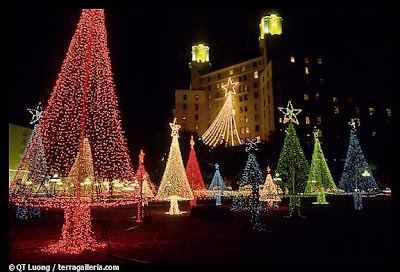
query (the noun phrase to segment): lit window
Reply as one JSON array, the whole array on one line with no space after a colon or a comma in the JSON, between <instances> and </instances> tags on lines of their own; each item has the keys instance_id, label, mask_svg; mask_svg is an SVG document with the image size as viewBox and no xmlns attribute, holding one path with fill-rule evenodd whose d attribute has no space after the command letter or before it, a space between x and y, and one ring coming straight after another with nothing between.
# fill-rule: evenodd
<instances>
[{"instance_id":1,"label":"lit window","mask_svg":"<svg viewBox=\"0 0 400 272\"><path fill-rule=\"evenodd\" d=\"M307 67L305 67L305 74L309 74L309 68Z\"/></svg>"},{"instance_id":2,"label":"lit window","mask_svg":"<svg viewBox=\"0 0 400 272\"><path fill-rule=\"evenodd\" d=\"M211 104L209 102L208 106L208 110L211 110Z\"/></svg>"},{"instance_id":3,"label":"lit window","mask_svg":"<svg viewBox=\"0 0 400 272\"><path fill-rule=\"evenodd\" d=\"M322 122L322 117L317 117L317 125L320 125Z\"/></svg>"},{"instance_id":4,"label":"lit window","mask_svg":"<svg viewBox=\"0 0 400 272\"><path fill-rule=\"evenodd\" d=\"M304 94L304 100L309 100L309 95L308 94Z\"/></svg>"},{"instance_id":5,"label":"lit window","mask_svg":"<svg viewBox=\"0 0 400 272\"><path fill-rule=\"evenodd\" d=\"M293 63L295 63L295 56L292 55L290 58L290 61Z\"/></svg>"},{"instance_id":6,"label":"lit window","mask_svg":"<svg viewBox=\"0 0 400 272\"><path fill-rule=\"evenodd\" d=\"M306 124L310 124L310 117L307 116L306 119Z\"/></svg>"},{"instance_id":7,"label":"lit window","mask_svg":"<svg viewBox=\"0 0 400 272\"><path fill-rule=\"evenodd\" d=\"M245 71L245 66L241 66L241 70L242 72Z\"/></svg>"},{"instance_id":8,"label":"lit window","mask_svg":"<svg viewBox=\"0 0 400 272\"><path fill-rule=\"evenodd\" d=\"M245 128L243 126L241 129L240 127L240 132L241 134L245 134Z\"/></svg>"},{"instance_id":9,"label":"lit window","mask_svg":"<svg viewBox=\"0 0 400 272\"><path fill-rule=\"evenodd\" d=\"M182 120L185 121L186 119L186 114L182 114Z\"/></svg>"},{"instance_id":10,"label":"lit window","mask_svg":"<svg viewBox=\"0 0 400 272\"><path fill-rule=\"evenodd\" d=\"M220 83L217 83L217 84L216 88L219 89L220 87Z\"/></svg>"},{"instance_id":11,"label":"lit window","mask_svg":"<svg viewBox=\"0 0 400 272\"><path fill-rule=\"evenodd\" d=\"M358 114L356 115L360 114L360 110L359 107L355 107L355 114Z\"/></svg>"},{"instance_id":12,"label":"lit window","mask_svg":"<svg viewBox=\"0 0 400 272\"><path fill-rule=\"evenodd\" d=\"M279 117L279 123L282 123L282 117Z\"/></svg>"},{"instance_id":13,"label":"lit window","mask_svg":"<svg viewBox=\"0 0 400 272\"><path fill-rule=\"evenodd\" d=\"M369 108L369 115L371 115L371 117L374 113L374 108L370 107L372 108Z\"/></svg>"},{"instance_id":14,"label":"lit window","mask_svg":"<svg viewBox=\"0 0 400 272\"><path fill-rule=\"evenodd\" d=\"M246 85L244 85L244 91L248 91L248 86Z\"/></svg>"},{"instance_id":15,"label":"lit window","mask_svg":"<svg viewBox=\"0 0 400 272\"><path fill-rule=\"evenodd\" d=\"M338 102L338 99L335 95L333 98L333 102Z\"/></svg>"},{"instance_id":16,"label":"lit window","mask_svg":"<svg viewBox=\"0 0 400 272\"><path fill-rule=\"evenodd\" d=\"M229 72L229 75L233 75L233 70L232 68Z\"/></svg>"},{"instance_id":17,"label":"lit window","mask_svg":"<svg viewBox=\"0 0 400 272\"><path fill-rule=\"evenodd\" d=\"M195 101L199 101L199 95L195 95Z\"/></svg>"},{"instance_id":18,"label":"lit window","mask_svg":"<svg viewBox=\"0 0 400 272\"><path fill-rule=\"evenodd\" d=\"M322 137L323 135L322 131L320 128L318 131L318 137Z\"/></svg>"},{"instance_id":19,"label":"lit window","mask_svg":"<svg viewBox=\"0 0 400 272\"><path fill-rule=\"evenodd\" d=\"M249 123L247 122L249 121L247 117L245 115L244 119L245 123Z\"/></svg>"},{"instance_id":20,"label":"lit window","mask_svg":"<svg viewBox=\"0 0 400 272\"><path fill-rule=\"evenodd\" d=\"M208 94L208 100L211 100L212 97L211 94Z\"/></svg>"},{"instance_id":21,"label":"lit window","mask_svg":"<svg viewBox=\"0 0 400 272\"><path fill-rule=\"evenodd\" d=\"M319 93L315 93L315 99L318 100L319 100Z\"/></svg>"},{"instance_id":22,"label":"lit window","mask_svg":"<svg viewBox=\"0 0 400 272\"><path fill-rule=\"evenodd\" d=\"M245 129L246 133L251 133L249 131L249 127L246 127Z\"/></svg>"},{"instance_id":23,"label":"lit window","mask_svg":"<svg viewBox=\"0 0 400 272\"><path fill-rule=\"evenodd\" d=\"M255 71L254 74L254 78L258 78L258 71Z\"/></svg>"},{"instance_id":24,"label":"lit window","mask_svg":"<svg viewBox=\"0 0 400 272\"><path fill-rule=\"evenodd\" d=\"M309 59L306 57L305 56L304 61L307 65L309 63Z\"/></svg>"},{"instance_id":25,"label":"lit window","mask_svg":"<svg viewBox=\"0 0 400 272\"><path fill-rule=\"evenodd\" d=\"M195 129L198 130L199 128L199 124L197 123L195 123Z\"/></svg>"},{"instance_id":26,"label":"lit window","mask_svg":"<svg viewBox=\"0 0 400 272\"><path fill-rule=\"evenodd\" d=\"M323 62L321 58L318 58L317 62L318 64L322 64Z\"/></svg>"}]
</instances>

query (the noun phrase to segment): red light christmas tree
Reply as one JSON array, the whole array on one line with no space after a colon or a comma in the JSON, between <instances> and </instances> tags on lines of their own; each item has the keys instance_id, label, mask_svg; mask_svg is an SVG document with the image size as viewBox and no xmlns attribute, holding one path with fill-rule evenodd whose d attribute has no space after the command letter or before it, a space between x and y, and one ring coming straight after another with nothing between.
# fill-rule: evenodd
<instances>
[{"instance_id":1,"label":"red light christmas tree","mask_svg":"<svg viewBox=\"0 0 400 272\"><path fill-rule=\"evenodd\" d=\"M157 194L157 192L153 183L151 180L149 175L145 168L144 163L144 159L145 153L141 149L139 156L139 164L138 168L136 172L136 177L135 181L134 186L139 186L140 200L138 204L138 211L137 218L136 222L143 222L143 212L142 207L147 204L149 200L154 200Z\"/></svg>"},{"instance_id":2,"label":"red light christmas tree","mask_svg":"<svg viewBox=\"0 0 400 272\"><path fill-rule=\"evenodd\" d=\"M91 206L111 207L138 203L138 191L129 194L129 199L123 192L135 177L123 130L115 90L107 41L104 9L84 9L82 13L53 90L38 125L37 131L27 152L25 164L32 163L37 159L32 155L35 145L41 138L47 170L57 174L58 179L49 179L28 168L23 179L14 179L10 188L10 201L17 205L39 206L64 209L64 224L61 238L57 243L45 248L46 251L54 253L80 253L85 250L104 245L95 241L92 234L90 211ZM42 193L48 182L56 180L59 185L54 196L49 197ZM30 184L35 185L35 194L26 189ZM17 171L16 177L20 176Z\"/></svg>"},{"instance_id":3,"label":"red light christmas tree","mask_svg":"<svg viewBox=\"0 0 400 272\"><path fill-rule=\"evenodd\" d=\"M139 155L139 163L138 168L136 172L136 177L138 181L139 179L141 186L141 193L142 195L146 200L155 198L157 194L157 192L153 183L151 180L149 175L145 168L144 163L144 158L145 154L142 149Z\"/></svg>"},{"instance_id":4,"label":"red light christmas tree","mask_svg":"<svg viewBox=\"0 0 400 272\"><path fill-rule=\"evenodd\" d=\"M200 197L204 197L208 195L208 191L206 189L203 178L201 174L196 155L194 148L195 143L193 139L193 136L191 136L190 144L191 146L191 150L189 154L189 157L188 162L186 168L186 174L191 188L194 196L194 199L190 201L190 205L192 206L196 206L197 199L200 195Z\"/></svg>"}]
</instances>

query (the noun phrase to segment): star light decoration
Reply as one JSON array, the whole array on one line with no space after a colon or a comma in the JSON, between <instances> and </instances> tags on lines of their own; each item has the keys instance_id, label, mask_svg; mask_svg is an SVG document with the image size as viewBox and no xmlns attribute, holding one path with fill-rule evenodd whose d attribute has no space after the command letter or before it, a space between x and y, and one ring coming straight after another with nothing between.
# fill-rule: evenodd
<instances>
[{"instance_id":1,"label":"star light decoration","mask_svg":"<svg viewBox=\"0 0 400 272\"><path fill-rule=\"evenodd\" d=\"M222 88L225 89L225 97L226 97L230 94L236 94L235 88L238 84L238 82L233 82L231 78L230 79L229 77L228 82L226 85L222 84Z\"/></svg>"},{"instance_id":2,"label":"star light decoration","mask_svg":"<svg viewBox=\"0 0 400 272\"><path fill-rule=\"evenodd\" d=\"M172 131L171 132L171 137L177 136L178 138L179 136L179 130L181 127L180 125L176 124L177 117L176 119L175 117L173 123L169 123L170 126Z\"/></svg>"},{"instance_id":3,"label":"star light decoration","mask_svg":"<svg viewBox=\"0 0 400 272\"><path fill-rule=\"evenodd\" d=\"M286 108L282 107L278 107L278 111L279 109L284 115L284 119L283 123L286 123L291 121L299 125L299 120L298 122L297 115L303 110L299 109L294 109L292 104L290 100L289 100Z\"/></svg>"},{"instance_id":4,"label":"star light decoration","mask_svg":"<svg viewBox=\"0 0 400 272\"><path fill-rule=\"evenodd\" d=\"M246 144L245 151L248 152L251 150L258 150L257 143L258 143L257 139L253 138L247 138Z\"/></svg>"},{"instance_id":5,"label":"star light decoration","mask_svg":"<svg viewBox=\"0 0 400 272\"><path fill-rule=\"evenodd\" d=\"M354 132L352 133L356 132L356 121L359 119L355 118L353 119L351 119L349 123L348 121L348 123L350 127L351 132Z\"/></svg>"},{"instance_id":6,"label":"star light decoration","mask_svg":"<svg viewBox=\"0 0 400 272\"><path fill-rule=\"evenodd\" d=\"M33 124L39 122L40 119L42 115L43 111L41 106L41 102L39 102L38 106L34 109L28 108L27 110L32 114L32 118L30 122L30 124Z\"/></svg>"}]
</instances>

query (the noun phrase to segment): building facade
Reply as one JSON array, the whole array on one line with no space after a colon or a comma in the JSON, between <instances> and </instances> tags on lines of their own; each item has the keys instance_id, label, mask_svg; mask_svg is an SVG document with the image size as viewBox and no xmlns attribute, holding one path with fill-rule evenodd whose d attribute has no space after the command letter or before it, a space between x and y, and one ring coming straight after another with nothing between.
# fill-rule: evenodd
<instances>
[{"instance_id":1,"label":"building facade","mask_svg":"<svg viewBox=\"0 0 400 272\"><path fill-rule=\"evenodd\" d=\"M25 149L32 132L32 129L17 125L9 123L9 184L10 184L15 175L18 168L19 162L23 153Z\"/></svg>"},{"instance_id":2,"label":"building facade","mask_svg":"<svg viewBox=\"0 0 400 272\"><path fill-rule=\"evenodd\" d=\"M252 137L264 141L269 141L271 136L275 133L275 113L272 63L267 60L266 50L261 50L261 56L238 63L234 65L210 72L210 63L209 52L210 48L206 45L201 43L192 47L192 60L189 65L191 72L191 82L189 90L180 89L175 91L175 104L174 115L177 119L177 123L181 125L182 129L194 131L200 136L205 132L212 123L220 111L226 99L224 94L225 90L221 87L227 83L229 78L234 82L238 82L233 99L233 108L238 134L241 139ZM271 34L263 29L260 24L261 32L269 35Z\"/></svg>"}]
</instances>

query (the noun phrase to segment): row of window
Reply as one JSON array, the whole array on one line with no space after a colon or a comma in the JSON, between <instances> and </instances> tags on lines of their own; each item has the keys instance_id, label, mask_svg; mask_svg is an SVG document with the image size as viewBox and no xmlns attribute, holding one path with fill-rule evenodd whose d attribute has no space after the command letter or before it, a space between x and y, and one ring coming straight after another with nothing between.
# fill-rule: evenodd
<instances>
[{"instance_id":1,"label":"row of window","mask_svg":"<svg viewBox=\"0 0 400 272\"><path fill-rule=\"evenodd\" d=\"M374 107L370 107L369 109L368 107L368 113L370 116L374 116L375 114L375 109ZM334 105L333 110L335 115L340 113L338 105ZM389 107L385 109L386 116L391 117L391 108ZM359 113L360 115L360 109L359 107L355 107L354 109L354 113L358 115Z\"/></svg>"},{"instance_id":2,"label":"row of window","mask_svg":"<svg viewBox=\"0 0 400 272\"><path fill-rule=\"evenodd\" d=\"M240 73L245 71L246 69L246 67L245 66L241 66L237 69L230 69L228 73L229 73L229 76L231 76L236 72ZM208 78L200 78L199 81L200 84L206 83L211 81L211 76L206 77ZM253 62L252 64L252 68L254 69L258 67L260 65L262 65L262 61L257 61L259 62ZM222 74L220 73L217 74L217 79L221 79L222 78ZM255 71L254 74L254 78L258 78L258 71ZM247 75L242 76L244 77L243 80L247 80Z\"/></svg>"},{"instance_id":3,"label":"row of window","mask_svg":"<svg viewBox=\"0 0 400 272\"><path fill-rule=\"evenodd\" d=\"M306 116L305 118L305 122L308 126L309 125L311 124L311 120L309 116ZM319 125L322 123L322 117L317 117L317 119L316 124ZM279 123L283 123L283 118L281 117L279 117Z\"/></svg>"},{"instance_id":4,"label":"row of window","mask_svg":"<svg viewBox=\"0 0 400 272\"><path fill-rule=\"evenodd\" d=\"M290 57L290 62L295 63L296 59L295 61L295 57L296 56L292 55ZM307 57L304 58L304 63L307 64L311 63L310 62L309 58ZM317 64L323 64L322 58L318 58L317 60Z\"/></svg>"},{"instance_id":5,"label":"row of window","mask_svg":"<svg viewBox=\"0 0 400 272\"><path fill-rule=\"evenodd\" d=\"M187 94L183 94L183 100L186 101L187 101ZM195 101L199 101L199 95L195 95Z\"/></svg>"}]
</instances>

